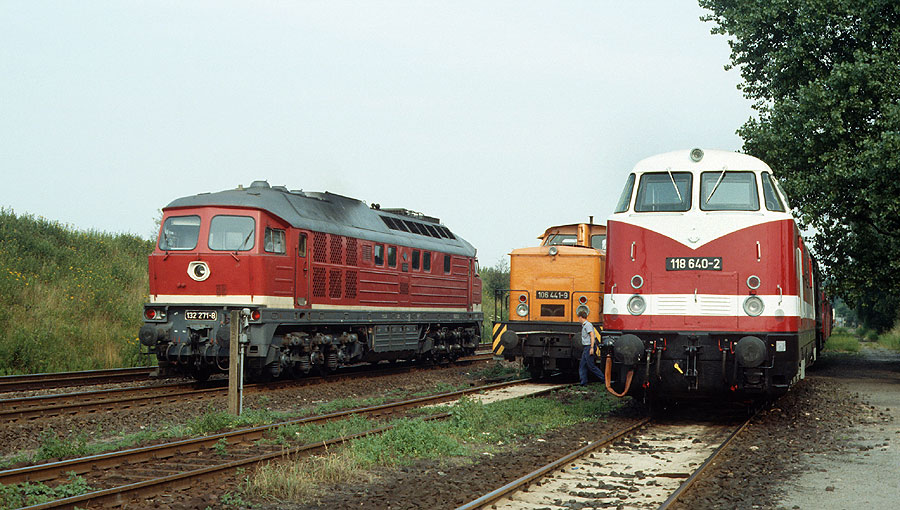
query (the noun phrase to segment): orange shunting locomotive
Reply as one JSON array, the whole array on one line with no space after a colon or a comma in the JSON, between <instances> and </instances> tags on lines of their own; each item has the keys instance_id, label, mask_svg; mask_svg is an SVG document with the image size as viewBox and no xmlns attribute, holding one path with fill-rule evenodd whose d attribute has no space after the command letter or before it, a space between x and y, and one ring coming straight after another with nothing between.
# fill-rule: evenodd
<instances>
[{"instance_id":1,"label":"orange shunting locomotive","mask_svg":"<svg viewBox=\"0 0 900 510\"><path fill-rule=\"evenodd\" d=\"M606 226L589 223L573 224L550 227L540 236L541 246L513 250L510 254L510 288L499 291L502 295L496 295L493 330L493 352L509 360L520 359L534 377L558 370L577 374L582 349L577 310L586 309L587 318L597 329L601 327L606 250Z\"/></svg>"}]
</instances>

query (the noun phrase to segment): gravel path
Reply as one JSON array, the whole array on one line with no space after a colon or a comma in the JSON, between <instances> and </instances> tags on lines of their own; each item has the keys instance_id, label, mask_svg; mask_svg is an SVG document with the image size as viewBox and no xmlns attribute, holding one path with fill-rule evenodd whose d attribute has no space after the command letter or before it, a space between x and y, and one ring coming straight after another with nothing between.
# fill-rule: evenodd
<instances>
[{"instance_id":1,"label":"gravel path","mask_svg":"<svg viewBox=\"0 0 900 510\"><path fill-rule=\"evenodd\" d=\"M836 380L856 396L869 402L879 413L877 420L862 420L847 431L847 447L844 451L804 456L803 462L811 468L800 476L786 483L785 496L779 503L786 509L846 509L862 507L868 510L892 509L900 507L900 361L896 354L875 348L867 348L858 356L837 356L830 358L821 372L813 376Z\"/></svg>"}]
</instances>

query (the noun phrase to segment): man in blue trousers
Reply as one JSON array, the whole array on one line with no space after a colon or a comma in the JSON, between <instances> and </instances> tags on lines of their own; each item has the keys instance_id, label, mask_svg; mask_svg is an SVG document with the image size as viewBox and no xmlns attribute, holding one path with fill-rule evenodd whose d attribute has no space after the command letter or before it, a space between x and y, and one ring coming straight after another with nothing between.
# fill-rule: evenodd
<instances>
[{"instance_id":1,"label":"man in blue trousers","mask_svg":"<svg viewBox=\"0 0 900 510\"><path fill-rule=\"evenodd\" d=\"M594 332L594 328L591 322L587 321L587 311L583 309L579 309L576 313L581 324L581 337L583 350L579 365L580 385L585 386L588 382L588 371L592 372L599 378L601 382L605 381L604 374L596 364L594 360L594 353L598 340Z\"/></svg>"}]
</instances>

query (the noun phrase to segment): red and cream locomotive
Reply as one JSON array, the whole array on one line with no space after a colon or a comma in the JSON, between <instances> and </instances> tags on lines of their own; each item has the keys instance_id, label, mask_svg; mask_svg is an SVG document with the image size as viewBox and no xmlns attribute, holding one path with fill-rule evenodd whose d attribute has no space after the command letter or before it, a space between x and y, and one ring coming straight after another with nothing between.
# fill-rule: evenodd
<instances>
[{"instance_id":1,"label":"red and cream locomotive","mask_svg":"<svg viewBox=\"0 0 900 510\"><path fill-rule=\"evenodd\" d=\"M804 243L785 196L769 167L757 158L733 152L693 149L657 155L640 161L630 175L614 213L609 217L607 259L604 303L605 321L604 343L621 391L628 380L630 394L664 401L708 397L756 399L778 396L803 377L830 333L830 307L825 298L816 264Z\"/></svg>"},{"instance_id":2,"label":"red and cream locomotive","mask_svg":"<svg viewBox=\"0 0 900 510\"><path fill-rule=\"evenodd\" d=\"M451 360L472 353L481 338L481 282L477 272L476 250L434 218L402 209L385 209L336 194L294 191L257 180L248 187L176 199L165 208L157 247L149 257L150 300L145 307L140 339L157 358L163 372L184 372L200 379L228 369L231 310L250 309L245 366L251 379L305 374L314 369L325 371L353 363L401 359Z\"/></svg>"}]
</instances>

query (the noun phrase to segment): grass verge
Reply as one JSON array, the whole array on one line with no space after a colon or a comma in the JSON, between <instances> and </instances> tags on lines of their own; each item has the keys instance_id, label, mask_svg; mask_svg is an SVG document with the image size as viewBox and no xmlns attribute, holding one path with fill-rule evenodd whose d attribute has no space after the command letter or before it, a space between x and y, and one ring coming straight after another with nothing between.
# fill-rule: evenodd
<instances>
[{"instance_id":1,"label":"grass verge","mask_svg":"<svg viewBox=\"0 0 900 510\"><path fill-rule=\"evenodd\" d=\"M887 332L882 334L878 337L878 343L885 347L896 351L900 351L900 321L894 327L894 328Z\"/></svg>"},{"instance_id":2,"label":"grass verge","mask_svg":"<svg viewBox=\"0 0 900 510\"><path fill-rule=\"evenodd\" d=\"M859 338L850 331L844 328L836 328L826 342L824 349L827 351L847 352L856 353L860 351L860 343Z\"/></svg>"},{"instance_id":3,"label":"grass verge","mask_svg":"<svg viewBox=\"0 0 900 510\"><path fill-rule=\"evenodd\" d=\"M420 418L405 419L392 422L395 427L382 434L348 441L344 447L323 456L269 463L259 468L246 479L242 491L247 498L275 501L301 502L315 495L319 486L369 480L379 468L409 464L425 459L456 459L460 462L472 462L476 456L497 454L521 439L538 436L552 430L585 422L606 414L621 403L598 386L585 391L561 390L570 394L559 400L552 398L522 398L486 404L466 397L450 409L451 418L439 421L426 421ZM277 436L279 441L300 443L324 439L329 435L337 437L372 425L357 419L336 435L319 429L314 432L287 430Z\"/></svg>"}]
</instances>

